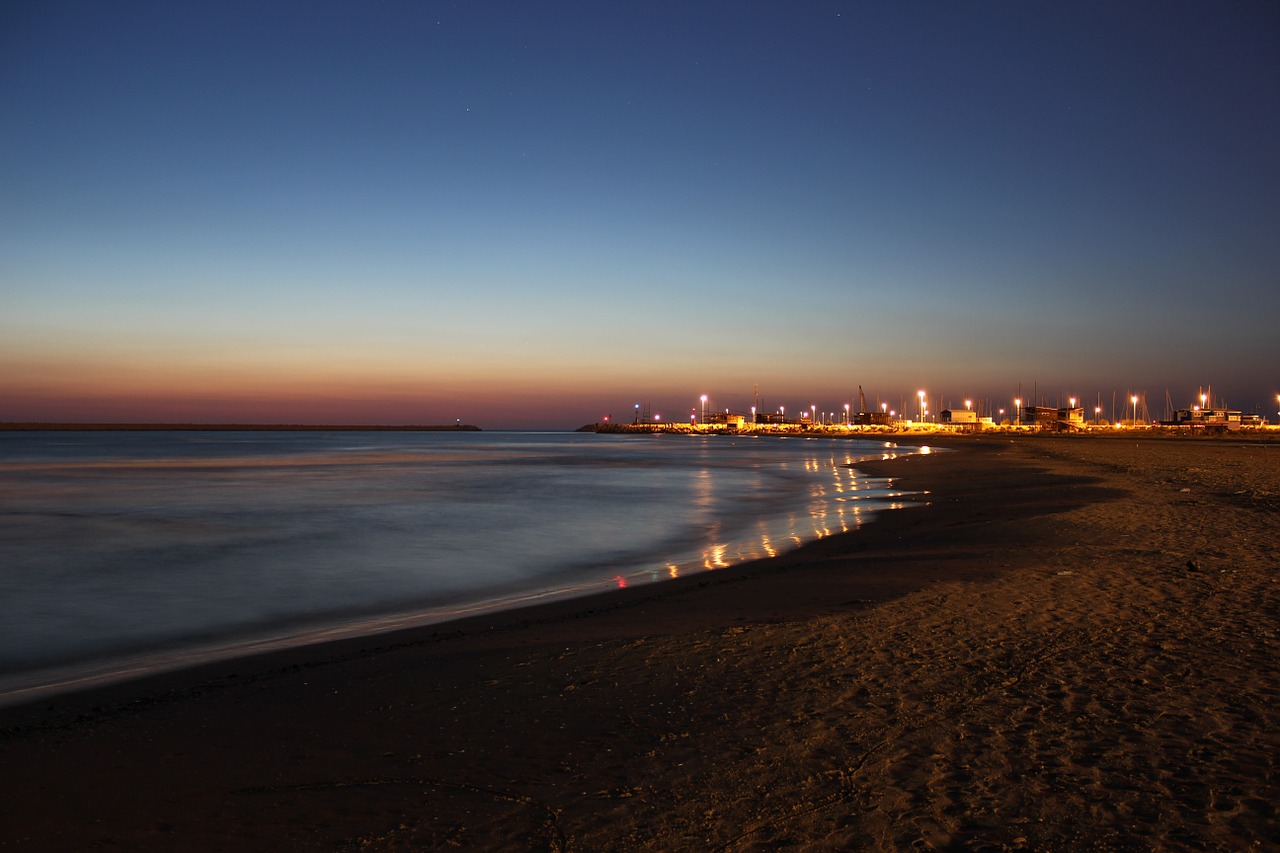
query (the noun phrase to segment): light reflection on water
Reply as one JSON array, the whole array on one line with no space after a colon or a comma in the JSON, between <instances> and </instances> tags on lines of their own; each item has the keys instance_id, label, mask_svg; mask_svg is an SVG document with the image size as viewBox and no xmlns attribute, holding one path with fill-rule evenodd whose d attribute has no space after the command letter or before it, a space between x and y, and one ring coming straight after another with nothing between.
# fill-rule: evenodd
<instances>
[{"instance_id":1,"label":"light reflection on water","mask_svg":"<svg viewBox=\"0 0 1280 853\"><path fill-rule=\"evenodd\" d=\"M15 675L49 666L114 658L155 649L177 650L322 630L348 623L390 625L418 619L440 619L481 608L668 578L774 555L811 540L858 528L870 511L890 506L897 496L887 482L861 477L852 466L858 459L890 457L899 451L881 442L669 436L601 436L582 434L398 433L0 433L0 693Z\"/></svg>"}]
</instances>

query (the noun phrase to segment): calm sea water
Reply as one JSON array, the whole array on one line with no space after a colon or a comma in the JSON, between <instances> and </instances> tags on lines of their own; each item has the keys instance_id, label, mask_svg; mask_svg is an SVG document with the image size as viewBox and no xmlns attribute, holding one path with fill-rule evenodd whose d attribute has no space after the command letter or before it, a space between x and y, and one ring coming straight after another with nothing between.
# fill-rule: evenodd
<instances>
[{"instance_id":1,"label":"calm sea water","mask_svg":"<svg viewBox=\"0 0 1280 853\"><path fill-rule=\"evenodd\" d=\"M850 464L901 452L887 443L828 439L445 432L0 432L0 702L61 682L113 676L263 647L449 618L476 611L705 571L787 550L812 539L855 528L872 511L894 505L898 496L885 481L863 477Z\"/></svg>"}]
</instances>

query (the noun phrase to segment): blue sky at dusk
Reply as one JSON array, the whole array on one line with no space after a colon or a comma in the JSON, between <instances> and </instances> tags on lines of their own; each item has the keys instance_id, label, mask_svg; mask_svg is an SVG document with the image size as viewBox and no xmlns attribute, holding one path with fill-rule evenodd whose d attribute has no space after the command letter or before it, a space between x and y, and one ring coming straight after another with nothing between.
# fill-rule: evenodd
<instances>
[{"instance_id":1,"label":"blue sky at dusk","mask_svg":"<svg viewBox=\"0 0 1280 853\"><path fill-rule=\"evenodd\" d=\"M1273 3L812 3L8 2L0 13L0 420L474 423L487 427L573 427L640 402L684 418L705 392L720 406L749 406L755 384L767 406L837 408L863 388L896 406L923 388L945 404L1026 397L1144 393L1157 415L1166 391L1183 406L1205 385L1233 407L1272 413L1280 384L1280 17Z\"/></svg>"}]
</instances>

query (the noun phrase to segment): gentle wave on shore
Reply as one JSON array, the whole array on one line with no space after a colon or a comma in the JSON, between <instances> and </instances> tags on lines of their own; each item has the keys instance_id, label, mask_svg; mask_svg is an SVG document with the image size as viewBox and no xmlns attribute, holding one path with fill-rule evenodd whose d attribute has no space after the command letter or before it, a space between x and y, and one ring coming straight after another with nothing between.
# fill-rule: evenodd
<instances>
[{"instance_id":1,"label":"gentle wave on shore","mask_svg":"<svg viewBox=\"0 0 1280 853\"><path fill-rule=\"evenodd\" d=\"M901 452L886 442L708 437L619 437L576 434L354 433L27 433L0 436L0 570L6 593L0 604L0 692L189 662L202 657L450 618L475 612L673 577L777 554L813 539L853 529L873 510L893 505L899 497L886 481L861 477L851 464Z\"/></svg>"}]
</instances>

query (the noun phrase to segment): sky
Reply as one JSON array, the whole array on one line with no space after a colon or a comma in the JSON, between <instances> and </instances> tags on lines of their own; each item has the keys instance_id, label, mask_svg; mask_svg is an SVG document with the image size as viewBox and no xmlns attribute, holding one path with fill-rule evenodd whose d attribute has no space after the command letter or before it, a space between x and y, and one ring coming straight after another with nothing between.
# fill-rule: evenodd
<instances>
[{"instance_id":1,"label":"sky","mask_svg":"<svg viewBox=\"0 0 1280 853\"><path fill-rule=\"evenodd\" d=\"M1280 10L1266 2L394 2L9 2L0 7L0 421L349 423L472 423L487 428L571 428L609 416L629 419L636 403L676 421L709 406L838 410L858 393L898 408L924 390L935 405L1007 406L1013 398L1103 402L1140 392L1156 417L1166 400L1187 407L1204 388L1231 407L1275 415L1280 374Z\"/></svg>"}]
</instances>

